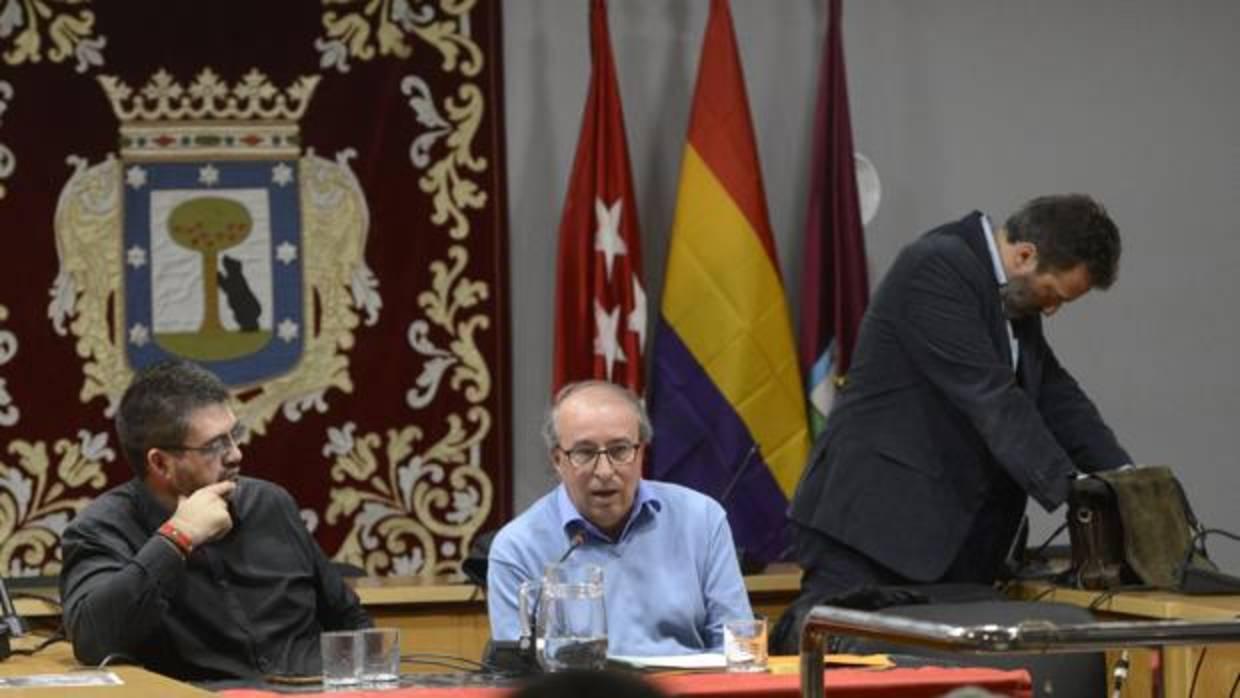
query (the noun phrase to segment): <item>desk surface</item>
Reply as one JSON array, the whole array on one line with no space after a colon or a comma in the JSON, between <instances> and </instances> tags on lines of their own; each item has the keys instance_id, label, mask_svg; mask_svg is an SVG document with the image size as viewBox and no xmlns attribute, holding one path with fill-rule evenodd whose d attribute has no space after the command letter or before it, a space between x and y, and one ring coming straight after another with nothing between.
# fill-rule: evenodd
<instances>
[{"instance_id":1,"label":"desk surface","mask_svg":"<svg viewBox=\"0 0 1240 698\"><path fill-rule=\"evenodd\" d=\"M1026 698L1032 694L1028 672L978 668L921 668L876 671L863 669L841 669L829 671L826 676L827 685L834 696L880 696L897 694L906 698L940 696L953 688L964 686L981 686L999 695ZM279 698L280 694L260 690L232 689L216 694L136 667L118 666L110 669L124 681L124 685L75 688L58 687L2 691L4 696L91 696L139 698L201 698L218 695L234 698ZM800 680L795 673L742 675L728 674L654 675L651 681L671 696L682 698L793 698L800 695ZM70 673L78 669L67 643L58 643L33 656L14 656L0 664L0 676ZM498 698L509 693L511 688L480 688L475 685L452 688L409 688L379 691L350 691L330 694L342 698ZM23 646L31 646L36 639L28 636L17 641Z\"/></svg>"},{"instance_id":2,"label":"desk surface","mask_svg":"<svg viewBox=\"0 0 1240 698\"><path fill-rule=\"evenodd\" d=\"M473 603L485 604L485 595L481 589L459 578L390 576L348 579L365 607L400 604ZM794 563L774 563L761 573L744 577L746 587L752 596L775 594L783 595L794 594L799 591L801 571Z\"/></svg>"},{"instance_id":3,"label":"desk surface","mask_svg":"<svg viewBox=\"0 0 1240 698\"><path fill-rule=\"evenodd\" d=\"M1031 600L1060 602L1096 610L1107 616L1130 617L1170 620L1228 620L1240 617L1240 595L1189 595L1164 591L1131 591L1105 592L1058 587L1045 583L1024 582L1014 586L1012 592L1016 597ZM1240 645L1211 645L1210 649L1181 647L1168 648L1160 661L1163 668L1166 695L1176 698L1191 696L1225 696L1240 676ZM1131 680L1124 694L1135 698L1156 695L1151 679L1152 659L1147 652L1134 652L1130 674Z\"/></svg>"},{"instance_id":4,"label":"desk surface","mask_svg":"<svg viewBox=\"0 0 1240 698\"><path fill-rule=\"evenodd\" d=\"M400 577L356 578L348 580L377 626L398 628L401 632L401 650L403 654L443 654L475 660L481 657L490 635L484 594L475 586L454 578ZM744 578L755 610L774 620L799 590L800 571L794 564L775 564L761 574ZM24 587L12 590L17 611L33 626L55 627L61 622L57 588L47 585L40 587ZM410 671L436 672L443 667L433 664L407 666ZM63 657L70 661L67 648Z\"/></svg>"},{"instance_id":5,"label":"desk surface","mask_svg":"<svg viewBox=\"0 0 1240 698\"><path fill-rule=\"evenodd\" d=\"M44 696L51 697L81 694L89 696L139 698L201 698L215 694L135 666L115 666L108 669L120 677L124 684L115 686L96 686L81 688L50 687L46 688L29 688L0 691L5 696ZM76 661L68 644L62 642L50 646L34 656L14 655L0 663L0 676L24 676L40 674L63 674L81 670ZM31 647L39 639L28 636L17 640L14 644L19 647Z\"/></svg>"},{"instance_id":6,"label":"desk surface","mask_svg":"<svg viewBox=\"0 0 1240 698\"><path fill-rule=\"evenodd\" d=\"M1013 593L1019 599L1061 602L1105 612L1158 619L1211 620L1226 620L1240 617L1240 595L1189 595L1165 591L1122 591L1112 592L1075 589L1055 586L1045 583L1024 582L1013 586Z\"/></svg>"},{"instance_id":7,"label":"desk surface","mask_svg":"<svg viewBox=\"0 0 1240 698\"><path fill-rule=\"evenodd\" d=\"M366 608L402 605L485 604L485 594L477 587L460 578L444 577L408 577L393 576L353 578L346 580L357 592L362 603ZM801 572L791 563L776 563L760 574L745 577L745 583L752 597L771 595L793 596L799 589ZM40 597L55 601L60 598L56 586L40 586L13 590L14 604L19 615L28 618L58 617L61 613L59 606Z\"/></svg>"},{"instance_id":8,"label":"desk surface","mask_svg":"<svg viewBox=\"0 0 1240 698\"><path fill-rule=\"evenodd\" d=\"M984 688L996 695L1028 698L1032 693L1030 675L1024 670L1010 671L980 668L946 668L926 667L882 670L839 669L828 671L825 677L829 695L839 698L877 697L898 695L902 698L938 698L954 689L967 686ZM798 698L801 694L800 677L796 674L748 674L692 673L671 675L649 675L648 680L672 698ZM472 686L447 688L405 687L378 691L365 689L312 695L345 698L503 698L515 689ZM261 690L231 689L220 692L224 698L282 698L277 694Z\"/></svg>"}]
</instances>

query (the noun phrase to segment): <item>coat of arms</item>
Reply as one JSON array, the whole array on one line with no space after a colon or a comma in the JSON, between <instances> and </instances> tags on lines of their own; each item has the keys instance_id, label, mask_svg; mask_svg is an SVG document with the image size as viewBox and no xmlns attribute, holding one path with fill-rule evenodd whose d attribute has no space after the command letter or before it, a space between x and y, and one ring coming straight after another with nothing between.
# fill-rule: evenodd
<instances>
[{"instance_id":1,"label":"coat of arms","mask_svg":"<svg viewBox=\"0 0 1240 698\"><path fill-rule=\"evenodd\" d=\"M60 267L48 313L58 333L73 332L84 364L83 402L104 395L112 409L134 370L175 355L206 365L243 396L241 414L259 433L278 408L294 420L307 407L323 408L326 389L352 390L346 354L361 313L374 324L381 304L375 280L363 259L369 217L363 193L347 164L348 152L331 161L302 150L297 122L308 106L319 78L304 76L282 91L254 70L231 88L207 68L184 88L162 70L138 91L108 75L98 78L120 122L119 152L94 165L71 157L75 172L62 190L55 220Z\"/></svg>"}]
</instances>

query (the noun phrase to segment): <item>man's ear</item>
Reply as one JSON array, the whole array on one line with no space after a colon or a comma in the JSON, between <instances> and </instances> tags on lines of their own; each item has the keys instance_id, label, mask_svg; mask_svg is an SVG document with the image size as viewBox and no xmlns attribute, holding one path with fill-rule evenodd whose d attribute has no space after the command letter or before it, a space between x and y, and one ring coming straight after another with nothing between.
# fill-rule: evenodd
<instances>
[{"instance_id":1,"label":"man's ear","mask_svg":"<svg viewBox=\"0 0 1240 698\"><path fill-rule=\"evenodd\" d=\"M155 478L157 482L171 480L173 463L168 453L160 449L153 448L146 450L146 468L147 476Z\"/></svg>"},{"instance_id":2,"label":"man's ear","mask_svg":"<svg viewBox=\"0 0 1240 698\"><path fill-rule=\"evenodd\" d=\"M556 476L560 481L564 480L564 475L560 467L560 463L557 457L557 453L553 448L548 454L551 467Z\"/></svg>"},{"instance_id":3,"label":"man's ear","mask_svg":"<svg viewBox=\"0 0 1240 698\"><path fill-rule=\"evenodd\" d=\"M1013 254L1015 265L1014 271L1018 274L1031 273L1036 272L1038 265L1038 250L1036 244L1028 241L1020 241L1013 244Z\"/></svg>"}]
</instances>

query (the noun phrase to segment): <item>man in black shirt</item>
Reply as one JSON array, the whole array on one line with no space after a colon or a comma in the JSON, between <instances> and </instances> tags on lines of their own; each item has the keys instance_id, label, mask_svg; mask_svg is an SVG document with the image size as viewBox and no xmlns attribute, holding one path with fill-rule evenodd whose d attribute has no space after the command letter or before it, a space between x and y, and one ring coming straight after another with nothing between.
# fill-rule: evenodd
<instances>
[{"instance_id":1,"label":"man in black shirt","mask_svg":"<svg viewBox=\"0 0 1240 698\"><path fill-rule=\"evenodd\" d=\"M371 626L354 592L347 587L307 531L292 497L279 485L239 475L241 426L230 408L228 390L214 375L190 362L174 361L154 365L138 375L123 396L116 417L117 436L137 476L96 499L66 528L62 539L64 564L60 579L66 624L78 661L95 665L110 656L135 661L163 674L189 680L320 673L319 633Z\"/></svg>"}]
</instances>

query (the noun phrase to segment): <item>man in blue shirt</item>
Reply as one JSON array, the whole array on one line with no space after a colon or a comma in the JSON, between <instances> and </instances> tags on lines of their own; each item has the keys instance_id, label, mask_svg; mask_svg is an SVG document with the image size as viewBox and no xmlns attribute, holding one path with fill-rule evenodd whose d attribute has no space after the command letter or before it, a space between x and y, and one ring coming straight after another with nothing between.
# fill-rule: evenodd
<instances>
[{"instance_id":1,"label":"man in blue shirt","mask_svg":"<svg viewBox=\"0 0 1240 698\"><path fill-rule=\"evenodd\" d=\"M724 510L711 498L678 485L642 480L641 473L652 431L644 406L629 390L604 381L585 381L565 386L556 397L544 423L543 434L561 484L500 530L490 549L488 571L488 609L493 640L516 640L520 633L517 592L522 581L541 578L545 566L567 556L572 563L594 563L603 568L609 654L642 656L678 654L722 650L725 620L753 617Z\"/></svg>"}]
</instances>

